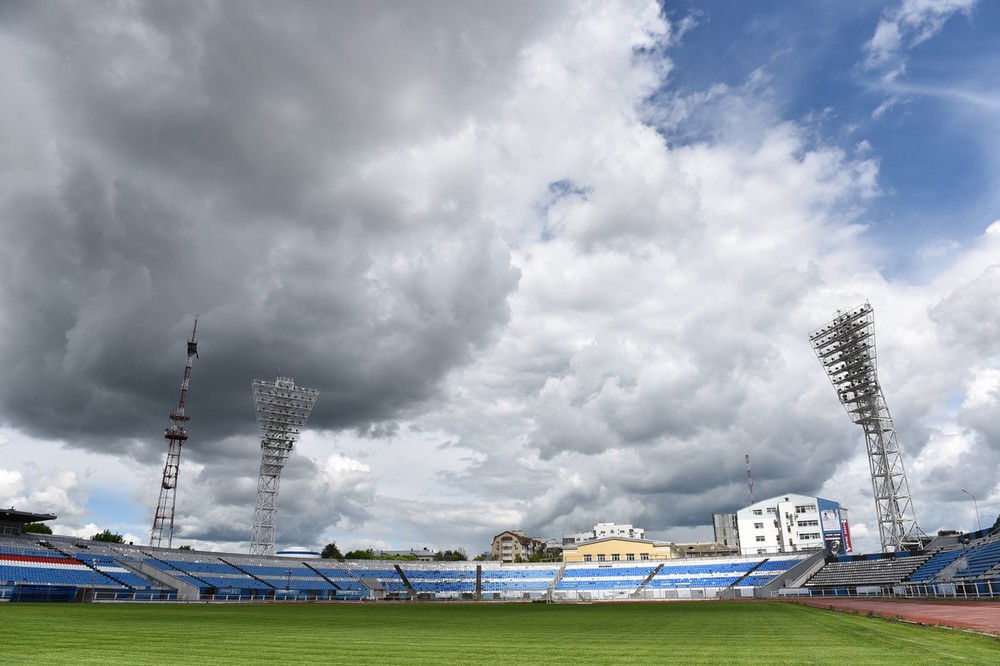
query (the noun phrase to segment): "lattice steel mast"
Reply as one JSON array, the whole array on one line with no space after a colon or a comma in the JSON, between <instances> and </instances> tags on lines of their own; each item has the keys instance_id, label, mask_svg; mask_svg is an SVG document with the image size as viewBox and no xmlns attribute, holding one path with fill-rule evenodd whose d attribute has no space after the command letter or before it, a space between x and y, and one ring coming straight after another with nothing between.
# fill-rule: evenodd
<instances>
[{"instance_id":1,"label":"lattice steel mast","mask_svg":"<svg viewBox=\"0 0 1000 666\"><path fill-rule=\"evenodd\" d=\"M296 387L292 379L278 376L275 382L253 380L252 384L262 455L250 549L250 555L272 555L274 551L274 542L280 474L287 459L305 424L318 396L318 390Z\"/></svg>"},{"instance_id":2,"label":"lattice steel mast","mask_svg":"<svg viewBox=\"0 0 1000 666\"><path fill-rule=\"evenodd\" d=\"M847 311L840 311L834 320L809 335L810 342L853 422L862 426L865 436L881 543L883 552L895 552L920 546L919 530L914 513L902 458L893 423L877 377L877 369L873 310L869 302Z\"/></svg>"},{"instance_id":3,"label":"lattice steel mast","mask_svg":"<svg viewBox=\"0 0 1000 666\"><path fill-rule=\"evenodd\" d=\"M191 336L187 344L187 356L177 409L170 414L170 424L164 432L168 443L168 450L162 478L158 502L151 531L150 546L162 547L165 538L167 548L172 547L177 486L181 449L188 436L185 429L185 424L191 417L186 411L186 397L189 385L193 360L198 355L196 338L197 318L195 318Z\"/></svg>"}]
</instances>

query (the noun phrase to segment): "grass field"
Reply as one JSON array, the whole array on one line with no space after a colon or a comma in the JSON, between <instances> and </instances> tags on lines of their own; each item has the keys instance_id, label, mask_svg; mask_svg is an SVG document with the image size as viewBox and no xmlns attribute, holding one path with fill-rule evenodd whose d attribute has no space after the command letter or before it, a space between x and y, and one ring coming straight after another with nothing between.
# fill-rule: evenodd
<instances>
[{"instance_id":1,"label":"grass field","mask_svg":"<svg viewBox=\"0 0 1000 666\"><path fill-rule=\"evenodd\" d=\"M581 605L529 604L310 605L0 604L0 664L298 664L307 663L352 664L677 664L1000 664L1000 640L932 627L922 627L780 602L697 602Z\"/></svg>"}]
</instances>

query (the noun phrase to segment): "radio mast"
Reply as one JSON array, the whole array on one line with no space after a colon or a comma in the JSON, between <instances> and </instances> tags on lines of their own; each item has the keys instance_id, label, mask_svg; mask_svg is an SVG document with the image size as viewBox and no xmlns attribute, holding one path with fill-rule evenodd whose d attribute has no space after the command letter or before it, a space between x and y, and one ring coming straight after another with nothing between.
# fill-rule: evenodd
<instances>
[{"instance_id":1,"label":"radio mast","mask_svg":"<svg viewBox=\"0 0 1000 666\"><path fill-rule=\"evenodd\" d=\"M168 443L168 450L160 489L158 502L151 531L150 546L161 547L166 539L166 547L172 547L177 486L181 449L188 436L184 427L190 416L186 411L186 397L189 385L193 361L198 355L196 338L197 318L195 318L191 336L187 344L187 355L177 410L170 414L170 424L165 431L165 437Z\"/></svg>"}]
</instances>

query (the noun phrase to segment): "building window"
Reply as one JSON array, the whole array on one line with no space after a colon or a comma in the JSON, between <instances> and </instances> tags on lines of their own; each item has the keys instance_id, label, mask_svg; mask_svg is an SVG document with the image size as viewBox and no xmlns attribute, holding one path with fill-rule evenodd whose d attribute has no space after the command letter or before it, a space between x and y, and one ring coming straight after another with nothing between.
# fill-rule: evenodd
<instances>
[{"instance_id":1,"label":"building window","mask_svg":"<svg viewBox=\"0 0 1000 666\"><path fill-rule=\"evenodd\" d=\"M620 561L620 554L612 554L611 556L611 560L614 561Z\"/></svg>"},{"instance_id":2,"label":"building window","mask_svg":"<svg viewBox=\"0 0 1000 666\"><path fill-rule=\"evenodd\" d=\"M766 509L768 513L777 513L777 509L774 507L770 507Z\"/></svg>"},{"instance_id":3,"label":"building window","mask_svg":"<svg viewBox=\"0 0 1000 666\"><path fill-rule=\"evenodd\" d=\"M818 520L803 520L798 522L799 527L807 526L818 526L819 524Z\"/></svg>"},{"instance_id":4,"label":"building window","mask_svg":"<svg viewBox=\"0 0 1000 666\"><path fill-rule=\"evenodd\" d=\"M795 510L796 514L811 513L816 513L816 506L813 504L809 504L807 505L796 505Z\"/></svg>"},{"instance_id":5,"label":"building window","mask_svg":"<svg viewBox=\"0 0 1000 666\"><path fill-rule=\"evenodd\" d=\"M766 537L764 536L757 536L756 539L757 542L762 542L766 541Z\"/></svg>"},{"instance_id":6,"label":"building window","mask_svg":"<svg viewBox=\"0 0 1000 666\"><path fill-rule=\"evenodd\" d=\"M606 558L605 554L598 554L597 556L597 560L598 562L602 562L606 560Z\"/></svg>"},{"instance_id":7,"label":"building window","mask_svg":"<svg viewBox=\"0 0 1000 666\"><path fill-rule=\"evenodd\" d=\"M641 553L640 556L641 560L646 561L644 560L649 560L649 554L647 553Z\"/></svg>"},{"instance_id":8,"label":"building window","mask_svg":"<svg viewBox=\"0 0 1000 666\"><path fill-rule=\"evenodd\" d=\"M760 516L763 515L763 511L760 509L756 509L752 510L752 515L756 516Z\"/></svg>"},{"instance_id":9,"label":"building window","mask_svg":"<svg viewBox=\"0 0 1000 666\"><path fill-rule=\"evenodd\" d=\"M816 540L820 538L820 533L800 533L799 538L803 540Z\"/></svg>"},{"instance_id":10,"label":"building window","mask_svg":"<svg viewBox=\"0 0 1000 666\"><path fill-rule=\"evenodd\" d=\"M583 561L586 562L591 562L592 560L592 555L588 554L585 554L583 557Z\"/></svg>"},{"instance_id":11,"label":"building window","mask_svg":"<svg viewBox=\"0 0 1000 666\"><path fill-rule=\"evenodd\" d=\"M626 560L629 561L634 561L635 559L635 554L633 553L630 553L626 554Z\"/></svg>"},{"instance_id":12,"label":"building window","mask_svg":"<svg viewBox=\"0 0 1000 666\"><path fill-rule=\"evenodd\" d=\"M756 522L758 523L754 523L754 528L757 529L763 529L764 525L762 522Z\"/></svg>"}]
</instances>

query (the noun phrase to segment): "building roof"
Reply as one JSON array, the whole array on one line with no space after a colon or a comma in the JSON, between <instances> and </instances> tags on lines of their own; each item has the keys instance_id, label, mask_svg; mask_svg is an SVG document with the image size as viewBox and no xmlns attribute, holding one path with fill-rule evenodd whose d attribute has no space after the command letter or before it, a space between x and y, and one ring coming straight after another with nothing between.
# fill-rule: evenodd
<instances>
[{"instance_id":1,"label":"building roof","mask_svg":"<svg viewBox=\"0 0 1000 666\"><path fill-rule=\"evenodd\" d=\"M783 493L783 494L757 501L740 509L740 512L748 510L746 509L769 507L782 502L819 501L835 505L840 506L839 502L825 498L812 495L806 495L798 493Z\"/></svg>"},{"instance_id":2,"label":"building roof","mask_svg":"<svg viewBox=\"0 0 1000 666\"><path fill-rule=\"evenodd\" d=\"M0 521L23 524L53 520L58 517L52 514L40 514L18 511L12 508L5 510L0 510Z\"/></svg>"},{"instance_id":3,"label":"building roof","mask_svg":"<svg viewBox=\"0 0 1000 666\"><path fill-rule=\"evenodd\" d=\"M689 543L675 544L679 551L690 557L700 557L727 556L738 555L740 551L738 547L715 542L708 542L706 543Z\"/></svg>"},{"instance_id":4,"label":"building roof","mask_svg":"<svg viewBox=\"0 0 1000 666\"><path fill-rule=\"evenodd\" d=\"M544 539L527 536L522 530L507 530L493 537L494 543L497 539L508 535L526 545L531 542L544 543Z\"/></svg>"},{"instance_id":5,"label":"building roof","mask_svg":"<svg viewBox=\"0 0 1000 666\"><path fill-rule=\"evenodd\" d=\"M670 546L674 546L673 542L665 541L660 541L648 539L642 539L620 536L609 536L600 538L583 541L571 544L565 544L563 547L564 550L570 550L585 546L589 546L595 544L614 541L646 544L657 547Z\"/></svg>"}]
</instances>

